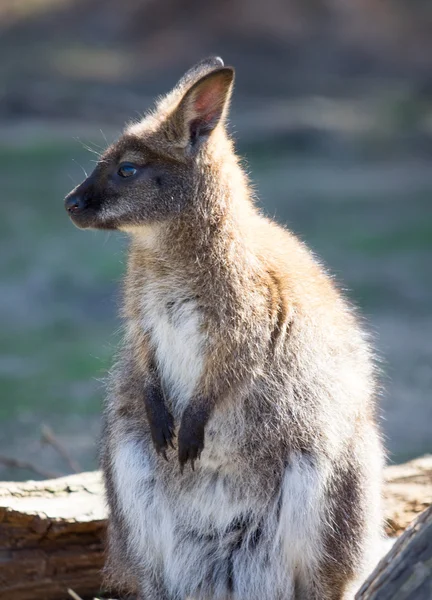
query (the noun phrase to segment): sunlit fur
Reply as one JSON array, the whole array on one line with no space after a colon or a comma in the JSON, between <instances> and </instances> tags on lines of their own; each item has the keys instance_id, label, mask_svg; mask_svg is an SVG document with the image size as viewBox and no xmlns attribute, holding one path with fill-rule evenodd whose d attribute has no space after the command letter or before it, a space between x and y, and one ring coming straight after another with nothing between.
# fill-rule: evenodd
<instances>
[{"instance_id":1,"label":"sunlit fur","mask_svg":"<svg viewBox=\"0 0 432 600\"><path fill-rule=\"evenodd\" d=\"M106 215L112 214L111 225L131 234L124 303L125 339L109 383L102 443L102 460L110 512L107 576L115 588L138 593L142 600L332 600L352 598L356 581L365 575L379 553L382 451L375 418L376 384L371 350L353 311L314 256L294 235L260 214L253 203L251 190L225 129L224 120L231 91L232 77L217 83L223 110L206 138L193 151L186 138L191 108L180 108L189 87L220 64L209 61L194 70L145 120L129 127L119 142L109 149L99 169L108 169L130 155L154 160L167 175L168 187L156 200L149 183L125 186L117 201L103 202L93 226L106 227ZM204 397L211 404L201 459L180 472L176 448L167 448L167 461L155 451L144 406L146 385L155 364L178 435L183 412ZM104 181L95 179L103 198Z\"/></svg>"}]
</instances>

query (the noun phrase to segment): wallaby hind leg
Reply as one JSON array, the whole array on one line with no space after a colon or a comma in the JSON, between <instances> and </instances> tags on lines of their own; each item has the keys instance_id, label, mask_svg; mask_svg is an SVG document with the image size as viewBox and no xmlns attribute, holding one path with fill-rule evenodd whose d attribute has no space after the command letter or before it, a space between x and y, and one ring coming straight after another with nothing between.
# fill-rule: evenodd
<instances>
[{"instance_id":1,"label":"wallaby hind leg","mask_svg":"<svg viewBox=\"0 0 432 600\"><path fill-rule=\"evenodd\" d=\"M141 580L140 585L140 591L137 597L137 600L173 600L172 596L170 595L161 581L151 573L147 573Z\"/></svg>"},{"instance_id":2,"label":"wallaby hind leg","mask_svg":"<svg viewBox=\"0 0 432 600\"><path fill-rule=\"evenodd\" d=\"M336 580L334 586L329 585L328 583L317 581L298 581L296 581L294 598L297 600L353 600L354 596L350 594L346 584Z\"/></svg>"}]
</instances>

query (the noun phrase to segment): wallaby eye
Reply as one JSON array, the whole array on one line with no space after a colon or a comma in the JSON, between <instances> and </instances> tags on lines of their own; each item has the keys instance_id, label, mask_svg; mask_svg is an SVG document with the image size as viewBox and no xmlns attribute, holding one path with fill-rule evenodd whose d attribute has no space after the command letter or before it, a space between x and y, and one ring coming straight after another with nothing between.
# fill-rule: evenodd
<instances>
[{"instance_id":1,"label":"wallaby eye","mask_svg":"<svg viewBox=\"0 0 432 600\"><path fill-rule=\"evenodd\" d=\"M119 167L117 172L120 177L124 178L128 178L133 176L137 173L137 169L133 164L129 163L124 163Z\"/></svg>"}]
</instances>

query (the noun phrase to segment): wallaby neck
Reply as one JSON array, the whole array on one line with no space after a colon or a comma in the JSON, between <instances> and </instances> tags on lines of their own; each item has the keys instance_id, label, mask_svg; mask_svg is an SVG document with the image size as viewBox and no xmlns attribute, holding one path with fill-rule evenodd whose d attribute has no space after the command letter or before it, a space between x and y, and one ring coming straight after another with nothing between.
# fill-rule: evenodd
<instances>
[{"instance_id":1,"label":"wallaby neck","mask_svg":"<svg viewBox=\"0 0 432 600\"><path fill-rule=\"evenodd\" d=\"M207 261L216 261L229 262L233 259L240 262L246 249L248 235L247 224L256 220L257 212L250 198L251 194L249 189L247 180L233 153L229 152L224 158L203 161L200 165L201 176L199 186L195 189L186 209L179 215L163 222L143 226L131 232L133 240L132 245L133 252L146 255L153 260L163 262L167 268L189 268L201 264L201 270ZM232 255L235 248L235 257Z\"/></svg>"},{"instance_id":2,"label":"wallaby neck","mask_svg":"<svg viewBox=\"0 0 432 600\"><path fill-rule=\"evenodd\" d=\"M212 165L208 167L204 166L202 184L188 210L177 218L142 228L133 233L128 270L127 287L146 286L149 277L155 278L169 286L173 284L193 288L192 292L211 304L217 304L223 312L225 300L243 296L248 286L253 285L255 270L260 268L251 248L251 233L259 217L250 199L246 180L237 164L233 163L232 168L218 170Z\"/></svg>"}]
</instances>

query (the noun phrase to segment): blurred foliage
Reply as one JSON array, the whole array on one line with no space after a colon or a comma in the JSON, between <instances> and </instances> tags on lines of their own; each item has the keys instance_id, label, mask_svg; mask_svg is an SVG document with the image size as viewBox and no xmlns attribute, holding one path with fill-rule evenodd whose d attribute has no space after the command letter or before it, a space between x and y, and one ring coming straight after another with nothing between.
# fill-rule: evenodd
<instances>
[{"instance_id":1,"label":"blurred foliage","mask_svg":"<svg viewBox=\"0 0 432 600\"><path fill-rule=\"evenodd\" d=\"M432 284L430 273L432 250L431 194L432 190L432 3L428 0L349 0L267 0L180 0L4 0L0 1L0 183L2 191L0 229L0 426L0 452L38 460L53 470L60 468L58 458L39 446L40 424L48 421L83 467L94 468L103 378L113 361L121 325L117 317L125 243L122 235L77 231L68 220L61 199L94 165L98 152L116 137L125 120L139 117L150 105L154 96L168 90L187 67L208 54L219 54L238 69L231 121L240 151L256 185L263 210L289 226L316 251L366 314L385 362L384 427L392 457L399 461L432 449L430 436L432 372ZM11 471L0 472L5 477L24 477L30 474ZM80 139L89 140L96 155L86 150Z\"/></svg>"}]
</instances>

